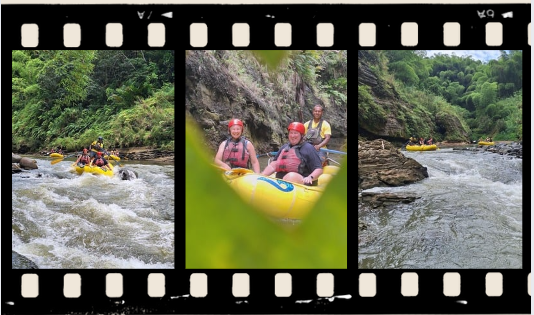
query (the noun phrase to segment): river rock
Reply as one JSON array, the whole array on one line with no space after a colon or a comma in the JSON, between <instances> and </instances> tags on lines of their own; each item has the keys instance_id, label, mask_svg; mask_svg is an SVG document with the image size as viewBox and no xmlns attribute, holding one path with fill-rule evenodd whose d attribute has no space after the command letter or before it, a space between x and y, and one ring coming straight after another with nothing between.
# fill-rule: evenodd
<instances>
[{"instance_id":1,"label":"river rock","mask_svg":"<svg viewBox=\"0 0 534 315\"><path fill-rule=\"evenodd\" d=\"M39 269L37 265L32 261L24 256L19 254L16 252L12 250L12 269Z\"/></svg>"},{"instance_id":2,"label":"river rock","mask_svg":"<svg viewBox=\"0 0 534 315\"><path fill-rule=\"evenodd\" d=\"M20 160L19 165L20 163L21 168L26 169L38 169L37 162L36 160L25 157L22 157Z\"/></svg>"},{"instance_id":3,"label":"river rock","mask_svg":"<svg viewBox=\"0 0 534 315\"><path fill-rule=\"evenodd\" d=\"M413 159L406 157L388 141L381 139L371 141L358 141L358 190L362 190L376 187L401 186L416 182L428 177L428 169Z\"/></svg>"},{"instance_id":4,"label":"river rock","mask_svg":"<svg viewBox=\"0 0 534 315\"><path fill-rule=\"evenodd\" d=\"M134 171L127 168L123 168L119 170L118 175L122 180L131 180L139 178L137 172Z\"/></svg>"},{"instance_id":5,"label":"river rock","mask_svg":"<svg viewBox=\"0 0 534 315\"><path fill-rule=\"evenodd\" d=\"M16 154L12 153L12 163L19 163L21 159L21 156Z\"/></svg>"},{"instance_id":6,"label":"river rock","mask_svg":"<svg viewBox=\"0 0 534 315\"><path fill-rule=\"evenodd\" d=\"M374 208L386 206L391 205L395 205L401 203L410 203L421 197L413 194L401 193L389 193L367 192L361 192L361 198L362 202L368 204Z\"/></svg>"}]
</instances>

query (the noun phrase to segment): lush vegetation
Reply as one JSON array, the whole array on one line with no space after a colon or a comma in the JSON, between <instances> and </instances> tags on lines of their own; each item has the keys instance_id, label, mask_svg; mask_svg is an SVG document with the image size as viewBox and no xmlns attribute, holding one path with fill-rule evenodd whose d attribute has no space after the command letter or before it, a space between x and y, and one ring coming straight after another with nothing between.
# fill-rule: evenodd
<instances>
[{"instance_id":1,"label":"lush vegetation","mask_svg":"<svg viewBox=\"0 0 534 315\"><path fill-rule=\"evenodd\" d=\"M47 148L61 146L69 150L78 150L88 145L99 136L103 136L108 147L149 146L174 150L174 51L162 50L145 51L141 50L126 51L122 50L14 50L12 54L12 149L16 151L22 148L33 152Z\"/></svg>"},{"instance_id":2,"label":"lush vegetation","mask_svg":"<svg viewBox=\"0 0 534 315\"><path fill-rule=\"evenodd\" d=\"M427 95L435 96L443 101L424 102L431 113L437 114L442 111L447 110L456 112L471 132L471 137L476 138L489 136L497 140L509 140L522 139L522 62L523 56L522 51L503 51L499 59L484 63L479 60L475 60L470 57L438 55L428 59L424 51L385 51L386 55L389 60L389 68L394 77L401 91L409 91L408 95L414 95L408 87L416 88L422 92L419 99Z\"/></svg>"},{"instance_id":3,"label":"lush vegetation","mask_svg":"<svg viewBox=\"0 0 534 315\"><path fill-rule=\"evenodd\" d=\"M457 120L462 129L470 139L491 137L495 140L513 140L522 139L522 95L523 53L517 50L501 51L500 57L487 63L473 59L469 56L444 55L440 54L428 58L425 50L385 50L368 52L372 59L372 70L387 83L394 87L402 100L409 104L413 105L413 109L396 115L400 121L405 123L407 135L434 135L435 139L442 140L463 138L461 134L445 134L443 125L452 120ZM384 117L383 108L377 110L378 105L363 85L359 90L359 111L373 119L380 119L372 116Z\"/></svg>"}]
</instances>

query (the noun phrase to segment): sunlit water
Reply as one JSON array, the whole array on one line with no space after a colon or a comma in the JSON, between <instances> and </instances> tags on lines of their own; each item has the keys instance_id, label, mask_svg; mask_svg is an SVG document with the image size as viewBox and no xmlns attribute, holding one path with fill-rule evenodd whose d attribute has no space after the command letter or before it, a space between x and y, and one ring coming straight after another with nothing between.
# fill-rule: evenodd
<instances>
[{"instance_id":1,"label":"sunlit water","mask_svg":"<svg viewBox=\"0 0 534 315\"><path fill-rule=\"evenodd\" d=\"M79 175L72 172L70 166L74 160L63 161L51 166L50 159L36 157L39 169L24 172L12 175L12 249L34 261L40 269L55 268L107 268L174 268L174 228L174 200L175 196L174 181L174 165L160 165L130 161L122 162L124 168L128 168L138 173L139 178L132 180L122 180L116 176L110 177L99 175L85 174ZM115 167L116 173L121 167Z\"/></svg>"},{"instance_id":2,"label":"sunlit water","mask_svg":"<svg viewBox=\"0 0 534 315\"><path fill-rule=\"evenodd\" d=\"M522 194L522 160L492 153L478 153L448 149L442 149L434 152L403 152L406 156L416 160L428 169L429 178L410 185L392 188L374 188L366 191L412 193L420 197L415 202L383 210L359 211L359 216L369 227L358 235L362 242L358 251L358 268L471 268L522 268L523 223Z\"/></svg>"}]
</instances>

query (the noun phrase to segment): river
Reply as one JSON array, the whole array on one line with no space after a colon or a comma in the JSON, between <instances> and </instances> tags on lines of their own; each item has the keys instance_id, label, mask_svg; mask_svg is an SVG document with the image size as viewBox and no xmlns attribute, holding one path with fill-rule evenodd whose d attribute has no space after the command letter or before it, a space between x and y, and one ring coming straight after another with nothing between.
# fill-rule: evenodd
<instances>
[{"instance_id":1,"label":"river","mask_svg":"<svg viewBox=\"0 0 534 315\"><path fill-rule=\"evenodd\" d=\"M429 177L419 182L405 186L388 188L374 188L365 191L380 192L411 193L421 197L412 203L399 205L380 210L376 209L358 212L359 218L368 225L367 229L359 233L359 237L362 241L358 248L358 267L362 269L439 269L443 268L464 269L523 268L523 255L522 160L496 154L449 149L426 152L411 152L403 151L404 155L414 159L427 168Z\"/></svg>"},{"instance_id":2,"label":"river","mask_svg":"<svg viewBox=\"0 0 534 315\"><path fill-rule=\"evenodd\" d=\"M175 176L174 165L158 163L133 161L119 161L124 167L137 172L139 178L131 180L122 180L116 176L110 177L99 175L85 174L79 175L71 171L71 165L74 159L67 159L51 166L51 158L34 156L39 169L12 174L12 249L35 262L40 269L127 269L131 268L174 269L175 241L174 209L175 201ZM111 161L115 166L118 162Z\"/></svg>"}]
</instances>

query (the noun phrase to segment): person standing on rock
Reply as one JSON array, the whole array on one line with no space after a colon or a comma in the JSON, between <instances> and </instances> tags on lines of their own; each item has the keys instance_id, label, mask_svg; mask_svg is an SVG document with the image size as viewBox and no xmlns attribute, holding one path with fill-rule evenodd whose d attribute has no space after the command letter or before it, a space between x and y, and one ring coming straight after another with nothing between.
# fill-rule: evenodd
<instances>
[{"instance_id":1,"label":"person standing on rock","mask_svg":"<svg viewBox=\"0 0 534 315\"><path fill-rule=\"evenodd\" d=\"M314 118L304 123L305 131L305 135L304 139L312 144L317 151L323 165L327 165L327 161L328 153L320 150L322 148L327 149L326 145L327 145L331 137L331 127L329 123L325 120L322 117L324 110L321 105L315 105L312 113Z\"/></svg>"},{"instance_id":2,"label":"person standing on rock","mask_svg":"<svg viewBox=\"0 0 534 315\"><path fill-rule=\"evenodd\" d=\"M214 160L215 164L227 170L231 170L233 168L246 168L251 169L256 173L260 173L260 165L253 144L243 136L244 127L243 122L239 119L231 119L228 125L228 129L230 136L220 144L219 148Z\"/></svg>"}]
</instances>

